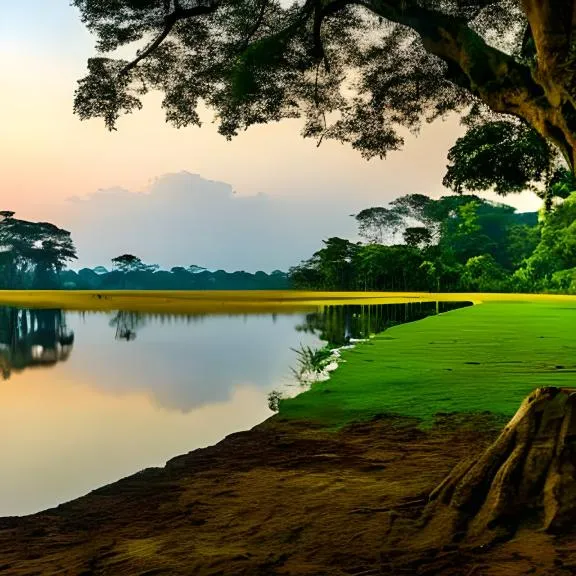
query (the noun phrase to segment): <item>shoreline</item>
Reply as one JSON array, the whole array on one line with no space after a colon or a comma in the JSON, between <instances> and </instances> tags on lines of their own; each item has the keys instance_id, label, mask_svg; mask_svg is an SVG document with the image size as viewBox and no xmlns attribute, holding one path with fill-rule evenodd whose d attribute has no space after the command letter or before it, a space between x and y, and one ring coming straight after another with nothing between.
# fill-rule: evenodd
<instances>
[{"instance_id":1,"label":"shoreline","mask_svg":"<svg viewBox=\"0 0 576 576\"><path fill-rule=\"evenodd\" d=\"M468 440L440 428L431 436L417 429L414 421L393 417L353 426L333 433L307 422L288 422L275 415L248 431L232 434L211 447L199 449L169 460L163 468L149 468L52 509L28 516L0 518L0 573L13 574L120 574L340 574L347 563L340 557L343 538L354 538L354 527L342 528L341 521L371 525L367 546L372 546L382 514L362 511L386 505L392 508L437 483L471 444L486 443L494 434L467 429ZM348 567L372 565L378 556L363 558L368 548L357 549L349 558ZM396 483L403 474L408 484L401 495L389 490L393 478ZM423 468L422 458L426 463L425 479L411 479L414 467ZM327 548L327 538L341 541L333 551ZM303 553L308 564L314 555L314 564L302 568ZM407 448L415 459L404 463ZM450 437L451 450L446 451L446 434ZM454 449L456 438L460 448Z\"/></svg>"}]
</instances>

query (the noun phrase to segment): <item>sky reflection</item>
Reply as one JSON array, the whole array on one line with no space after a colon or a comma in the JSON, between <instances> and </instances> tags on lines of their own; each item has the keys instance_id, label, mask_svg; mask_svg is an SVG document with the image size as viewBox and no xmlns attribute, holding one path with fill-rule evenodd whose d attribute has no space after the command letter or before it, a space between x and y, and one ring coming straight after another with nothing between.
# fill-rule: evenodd
<instances>
[{"instance_id":1,"label":"sky reflection","mask_svg":"<svg viewBox=\"0 0 576 576\"><path fill-rule=\"evenodd\" d=\"M172 456L215 443L230 433L250 428L270 415L267 403L267 392L291 382L290 367L295 362L295 354L290 348L319 341L314 335L298 333L295 328L304 315L208 317L192 322L163 320L147 317L133 341L115 340L116 326L110 324L111 314L65 313L66 330L75 332L73 348L67 359L50 365L51 369L26 367L0 382L0 433L5 440L0 447L3 474L0 478L0 516L27 514L50 507L84 494L93 489L150 466L161 466Z\"/></svg>"}]
</instances>

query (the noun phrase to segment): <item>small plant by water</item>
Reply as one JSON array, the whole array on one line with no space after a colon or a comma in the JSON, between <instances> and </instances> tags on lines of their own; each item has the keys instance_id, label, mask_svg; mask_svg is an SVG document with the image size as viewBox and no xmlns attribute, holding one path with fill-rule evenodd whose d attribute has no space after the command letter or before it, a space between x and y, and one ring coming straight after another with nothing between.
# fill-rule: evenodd
<instances>
[{"instance_id":1,"label":"small plant by water","mask_svg":"<svg viewBox=\"0 0 576 576\"><path fill-rule=\"evenodd\" d=\"M328 345L321 348L314 349L309 346L301 345L300 349L291 348L298 356L297 360L298 364L297 368L292 367L291 370L298 381L302 383L307 383L306 375L313 374L319 374L330 364L333 359L333 349Z\"/></svg>"}]
</instances>

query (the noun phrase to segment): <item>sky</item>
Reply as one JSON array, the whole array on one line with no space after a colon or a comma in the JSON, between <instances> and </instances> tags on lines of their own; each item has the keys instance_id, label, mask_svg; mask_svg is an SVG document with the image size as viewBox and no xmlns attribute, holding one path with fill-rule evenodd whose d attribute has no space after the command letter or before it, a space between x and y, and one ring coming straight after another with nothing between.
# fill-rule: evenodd
<instances>
[{"instance_id":1,"label":"sky","mask_svg":"<svg viewBox=\"0 0 576 576\"><path fill-rule=\"evenodd\" d=\"M441 185L448 149L463 132L456 117L425 126L418 137L409 136L402 151L391 153L386 159L366 161L349 146L327 141L318 148L314 141L301 139L298 119L250 129L230 142L218 135L208 113L204 125L179 130L166 123L157 93L144 98L144 109L119 120L117 132L109 132L101 120L81 121L71 112L76 81L85 75L87 59L94 54L94 40L81 23L78 12L64 0L29 0L25 2L0 2L0 173L2 209L16 211L18 218L50 221L71 231L80 258L71 267L110 265L110 259L126 251L164 267L195 264L209 268L247 271L285 269L310 256L327 236L339 236L357 240L353 214L369 206L384 205L400 195L419 192L437 197L447 192ZM539 199L529 194L505 199L521 211L539 208Z\"/></svg>"}]
</instances>

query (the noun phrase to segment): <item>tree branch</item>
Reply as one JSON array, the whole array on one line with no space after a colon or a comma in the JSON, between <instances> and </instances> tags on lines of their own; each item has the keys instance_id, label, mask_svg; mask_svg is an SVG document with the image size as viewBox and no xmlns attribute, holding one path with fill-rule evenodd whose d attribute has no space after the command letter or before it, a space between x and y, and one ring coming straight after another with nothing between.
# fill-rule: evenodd
<instances>
[{"instance_id":1,"label":"tree branch","mask_svg":"<svg viewBox=\"0 0 576 576\"><path fill-rule=\"evenodd\" d=\"M269 0L261 0L261 4L259 12L255 22L253 26L250 30L247 36L242 43L239 50L243 51L247 48L250 42L262 24L266 9L271 1Z\"/></svg>"},{"instance_id":2,"label":"tree branch","mask_svg":"<svg viewBox=\"0 0 576 576\"><path fill-rule=\"evenodd\" d=\"M482 37L469 27L465 19L448 15L400 0L364 0L363 5L372 12L390 21L409 27L419 34L425 50L446 62L453 74L461 73L466 79L468 89L497 113L511 114L523 119L533 126L544 137L550 139L571 156L576 146L575 135L566 124L566 120L549 99L546 88L526 65L520 63L511 56L487 44ZM543 0L522 0L529 3L540 4ZM544 0L545 4L552 0Z\"/></svg>"},{"instance_id":3,"label":"tree branch","mask_svg":"<svg viewBox=\"0 0 576 576\"><path fill-rule=\"evenodd\" d=\"M200 15L213 13L218 8L218 3L214 2L208 5L198 5L191 8L182 9L178 0L175 0L175 4L174 11L166 16L164 20L164 29L150 45L133 60L129 63L119 72L119 76L125 75L132 69L137 66L139 62L146 58L155 51L170 33L178 21Z\"/></svg>"},{"instance_id":4,"label":"tree branch","mask_svg":"<svg viewBox=\"0 0 576 576\"><path fill-rule=\"evenodd\" d=\"M316 0L316 4L314 13L313 32L313 56L319 60L324 61L326 71L330 72L330 65L325 52L321 34L321 29L324 19L335 14L350 5L360 5L362 0L335 0L323 6L322 0Z\"/></svg>"}]
</instances>

